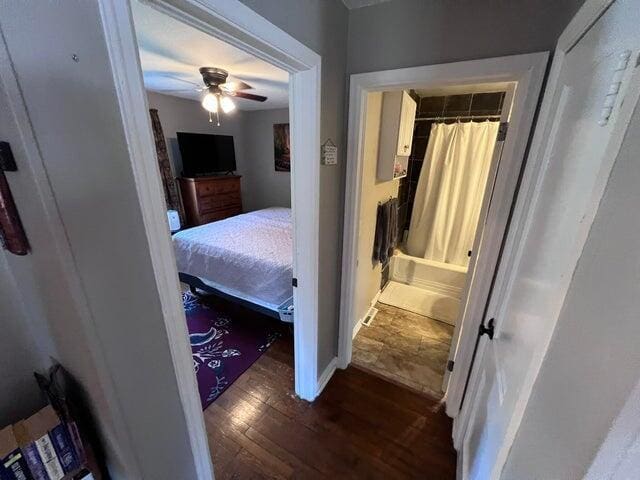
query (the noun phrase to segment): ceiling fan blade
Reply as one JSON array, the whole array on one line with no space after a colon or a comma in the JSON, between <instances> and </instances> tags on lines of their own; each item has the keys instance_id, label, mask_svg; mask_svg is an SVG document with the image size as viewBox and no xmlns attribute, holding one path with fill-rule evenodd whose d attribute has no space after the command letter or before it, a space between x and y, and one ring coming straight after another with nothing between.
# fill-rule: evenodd
<instances>
[{"instance_id":1,"label":"ceiling fan blade","mask_svg":"<svg viewBox=\"0 0 640 480\"><path fill-rule=\"evenodd\" d=\"M240 98L243 98L256 101L263 102L268 99L266 98L268 97L242 92L229 92L229 95Z\"/></svg>"},{"instance_id":2,"label":"ceiling fan blade","mask_svg":"<svg viewBox=\"0 0 640 480\"><path fill-rule=\"evenodd\" d=\"M175 93L189 93L200 92L203 90L201 89L160 89L156 90L159 92L163 92L170 93L168 92Z\"/></svg>"},{"instance_id":3,"label":"ceiling fan blade","mask_svg":"<svg viewBox=\"0 0 640 480\"><path fill-rule=\"evenodd\" d=\"M242 90L253 89L253 87L246 83L242 81L233 81L229 82L225 82L218 87L224 91L230 92Z\"/></svg>"},{"instance_id":4,"label":"ceiling fan blade","mask_svg":"<svg viewBox=\"0 0 640 480\"><path fill-rule=\"evenodd\" d=\"M176 80L181 82L188 83L197 87L202 88L202 84L200 83L193 82L168 73L164 73L160 76L162 76Z\"/></svg>"}]
</instances>

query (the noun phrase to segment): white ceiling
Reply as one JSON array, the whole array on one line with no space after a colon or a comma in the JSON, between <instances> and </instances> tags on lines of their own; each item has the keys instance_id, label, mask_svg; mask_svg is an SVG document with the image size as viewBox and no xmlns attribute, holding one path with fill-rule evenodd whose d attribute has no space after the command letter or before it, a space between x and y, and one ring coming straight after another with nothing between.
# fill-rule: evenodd
<instances>
[{"instance_id":1,"label":"white ceiling","mask_svg":"<svg viewBox=\"0 0 640 480\"><path fill-rule=\"evenodd\" d=\"M349 9L354 9L373 5L381 3L391 1L389 0L342 0L344 5Z\"/></svg>"},{"instance_id":2,"label":"white ceiling","mask_svg":"<svg viewBox=\"0 0 640 480\"><path fill-rule=\"evenodd\" d=\"M288 73L241 50L170 17L150 7L134 1L132 7L145 86L147 90L188 99L199 100L201 93L195 90L204 85L198 69L203 66L223 68L230 73L228 80L242 80L254 87L246 92L269 97L264 103L238 98L233 99L239 110L261 110L288 107Z\"/></svg>"}]
</instances>

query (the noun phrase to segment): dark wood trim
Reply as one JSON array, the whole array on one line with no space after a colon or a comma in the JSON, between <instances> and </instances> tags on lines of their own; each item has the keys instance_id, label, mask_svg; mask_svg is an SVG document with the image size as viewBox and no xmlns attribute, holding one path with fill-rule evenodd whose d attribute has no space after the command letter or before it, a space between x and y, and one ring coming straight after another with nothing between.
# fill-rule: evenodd
<instances>
[{"instance_id":1,"label":"dark wood trim","mask_svg":"<svg viewBox=\"0 0 640 480\"><path fill-rule=\"evenodd\" d=\"M29 250L29 244L18 213L10 188L3 170L0 169L0 241L5 249L14 254L19 255L26 255Z\"/></svg>"}]
</instances>

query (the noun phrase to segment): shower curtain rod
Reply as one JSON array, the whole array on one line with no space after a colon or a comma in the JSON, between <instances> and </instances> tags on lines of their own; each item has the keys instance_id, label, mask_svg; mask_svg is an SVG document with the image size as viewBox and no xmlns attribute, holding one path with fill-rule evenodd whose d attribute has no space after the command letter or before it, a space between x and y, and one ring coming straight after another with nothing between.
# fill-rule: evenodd
<instances>
[{"instance_id":1,"label":"shower curtain rod","mask_svg":"<svg viewBox=\"0 0 640 480\"><path fill-rule=\"evenodd\" d=\"M423 121L440 120L463 119L486 118L484 119L493 118L499 119L502 116L498 114L499 115L474 115L452 116L440 116L434 117L416 118L415 121Z\"/></svg>"}]
</instances>

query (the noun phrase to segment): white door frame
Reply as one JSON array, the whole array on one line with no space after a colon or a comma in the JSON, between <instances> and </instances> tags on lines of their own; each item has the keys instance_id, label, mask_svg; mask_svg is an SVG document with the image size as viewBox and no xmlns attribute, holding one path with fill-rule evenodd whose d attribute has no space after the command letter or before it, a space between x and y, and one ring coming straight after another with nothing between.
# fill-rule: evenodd
<instances>
[{"instance_id":1,"label":"white door frame","mask_svg":"<svg viewBox=\"0 0 640 480\"><path fill-rule=\"evenodd\" d=\"M481 252L474 252L477 278L491 278L494 272L513 198L542 84L548 53L544 52L453 63L352 75L350 89L347 175L346 187L339 345L338 366L345 369L351 361L353 323L355 312L356 265L359 230L359 207L361 200L361 178L363 165L364 127L367 93L372 92L416 88L433 88L457 85L474 85L490 83L516 82L517 86L513 101L508 135L504 144L492 202L487 214L486 247ZM450 379L447 397L447 413L453 417L457 414L472 360L478 329L487 300L488 288L472 290L466 309L460 309L466 320L457 322L454 336L460 336L456 351L456 365Z\"/></svg>"},{"instance_id":2,"label":"white door frame","mask_svg":"<svg viewBox=\"0 0 640 480\"><path fill-rule=\"evenodd\" d=\"M555 102L556 94L563 88L560 78L566 55L615 0L587 0L566 28L558 40L539 116L514 210L487 312L488 317L502 318L515 284L523 283L519 275L519 266L525 254L524 248L537 215L549 215L549 211L539 212L536 208L539 199L553 192L552 179L547 176L547 166L551 159L553 143L563 108L563 101ZM519 393L514 411L508 422L494 469L494 478L498 478L513 443L551 339L573 275L586 241L614 163L621 146L634 109L640 98L640 74L636 73L632 77L625 93L617 99L611 121L618 122L608 144L601 164L584 166L590 168L595 180L593 190L585 193L584 209L576 232L576 225L559 225L555 235L575 238L574 247L564 261L564 273L555 279L542 308L540 318L544 319L546 336L537 346L528 370L521 373L525 379ZM459 450L472 412L475 396L481 380L477 364L471 373L466 396L461 412L454 421L454 446ZM478 351L479 358L486 343L481 342ZM498 320L495 335L500 335L500 324Z\"/></svg>"},{"instance_id":3,"label":"white door frame","mask_svg":"<svg viewBox=\"0 0 640 480\"><path fill-rule=\"evenodd\" d=\"M319 193L320 139L320 89L321 57L237 0L146 0L147 4L177 19L289 72L290 76L289 92L292 153L299 161L292 164L292 214L294 229L294 275L298 280L298 287L294 289L295 321L294 345L295 355L295 391L303 399L312 401L319 393L317 351L318 335ZM169 234L147 103L130 5L118 0L99 0L107 47L112 68L135 180L158 288L163 306L164 318L180 394L185 413L199 478L212 478L210 455L187 334L184 311L177 293L178 281L175 258Z\"/></svg>"}]
</instances>

